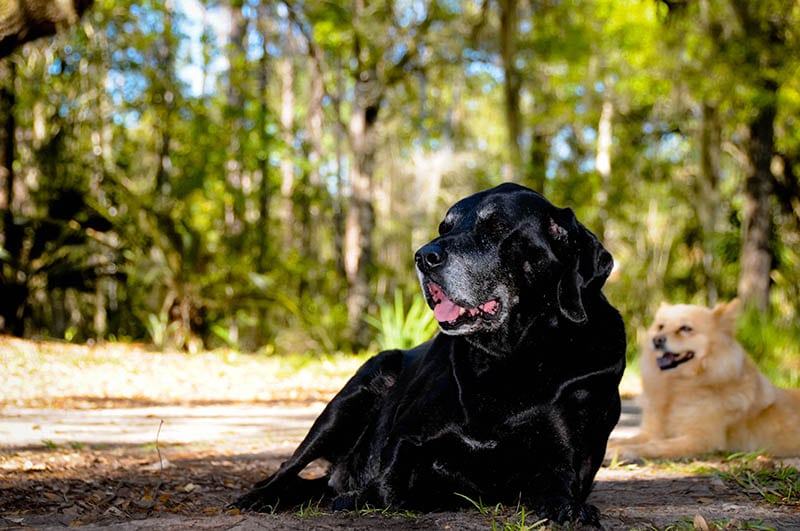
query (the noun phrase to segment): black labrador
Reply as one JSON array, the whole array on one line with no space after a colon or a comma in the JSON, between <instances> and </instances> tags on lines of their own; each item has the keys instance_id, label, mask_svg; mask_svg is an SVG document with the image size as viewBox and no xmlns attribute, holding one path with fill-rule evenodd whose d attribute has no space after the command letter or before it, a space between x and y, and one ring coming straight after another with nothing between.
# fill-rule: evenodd
<instances>
[{"instance_id":1,"label":"black labrador","mask_svg":"<svg viewBox=\"0 0 800 531\"><path fill-rule=\"evenodd\" d=\"M439 228L440 236L418 250L415 259L422 288L443 333L414 349L383 351L366 362L325 408L293 455L274 473L232 504L244 510L267 511L293 507L310 500L329 499L336 510L370 506L428 510L453 509L469 503L466 498L490 503L523 504L543 519L599 525L599 511L586 501L605 452L607 440L620 415L619 382L624 369L626 339L622 319L600 291L612 268L612 258L593 234L577 221L571 208L559 209L533 190L507 183L462 199L449 210ZM318 457L331 462L327 474L317 479L303 479L297 474Z\"/></svg>"}]
</instances>

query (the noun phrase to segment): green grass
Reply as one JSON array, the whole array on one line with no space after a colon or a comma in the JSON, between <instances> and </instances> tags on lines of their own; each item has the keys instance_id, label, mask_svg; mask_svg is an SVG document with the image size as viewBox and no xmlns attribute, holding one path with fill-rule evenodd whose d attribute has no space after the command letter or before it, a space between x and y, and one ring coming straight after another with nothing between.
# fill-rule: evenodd
<instances>
[{"instance_id":1,"label":"green grass","mask_svg":"<svg viewBox=\"0 0 800 531\"><path fill-rule=\"evenodd\" d=\"M419 517L418 513L408 510L395 510L390 507L381 508L372 506L368 504L363 507L355 509L355 514L362 516L378 515L386 517L397 517L415 519Z\"/></svg>"},{"instance_id":2,"label":"green grass","mask_svg":"<svg viewBox=\"0 0 800 531\"><path fill-rule=\"evenodd\" d=\"M485 505L481 498L475 500L463 494L457 493L455 494L467 501L483 516L491 519L490 530L495 531L499 530L506 531L528 531L536 529L541 530L549 529L546 525L548 519L541 519L530 521L528 517L535 516L528 512L526 508L519 503L513 511L506 508L503 504Z\"/></svg>"},{"instance_id":3,"label":"green grass","mask_svg":"<svg viewBox=\"0 0 800 531\"><path fill-rule=\"evenodd\" d=\"M790 466L755 453L741 454L734 454L727 458L717 473L725 481L736 486L749 496L759 498L773 505L787 505L800 507L800 473L794 466Z\"/></svg>"},{"instance_id":4,"label":"green grass","mask_svg":"<svg viewBox=\"0 0 800 531\"><path fill-rule=\"evenodd\" d=\"M761 520L753 521L745 521L733 519L707 520L698 514L694 519L684 519L667 525L662 528L650 527L642 528L638 531L694 531L706 529L710 531L747 530L776 531L773 527L763 525Z\"/></svg>"},{"instance_id":5,"label":"green grass","mask_svg":"<svg viewBox=\"0 0 800 531\"><path fill-rule=\"evenodd\" d=\"M351 513L361 517L377 515L383 517L396 517L414 519L418 518L419 515L409 510L395 510L390 507L375 507L368 504L354 509ZM323 498L317 500L312 500L307 503L300 506L295 514L298 518L312 518L326 516L330 515L330 512L323 509L322 506Z\"/></svg>"},{"instance_id":6,"label":"green grass","mask_svg":"<svg viewBox=\"0 0 800 531\"><path fill-rule=\"evenodd\" d=\"M315 501L311 500L306 504L301 505L295 515L302 518L313 518L322 516L328 514L320 508L323 499L320 499Z\"/></svg>"}]
</instances>

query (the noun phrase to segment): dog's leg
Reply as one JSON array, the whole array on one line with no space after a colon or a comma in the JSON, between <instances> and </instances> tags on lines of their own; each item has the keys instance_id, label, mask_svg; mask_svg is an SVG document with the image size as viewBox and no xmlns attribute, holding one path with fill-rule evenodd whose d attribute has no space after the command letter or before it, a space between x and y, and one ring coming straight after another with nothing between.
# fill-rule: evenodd
<instances>
[{"instance_id":1,"label":"dog's leg","mask_svg":"<svg viewBox=\"0 0 800 531\"><path fill-rule=\"evenodd\" d=\"M314 496L326 494L328 476L314 480L305 480L297 476L314 459L323 458L333 463L350 451L370 424L385 395L394 384L402 368L403 351L395 350L382 352L366 362L331 401L315 421L307 435L291 457L283 463L277 472L257 484L250 492L233 502L232 506L245 510L270 511L279 506L285 508L307 500Z\"/></svg>"},{"instance_id":2,"label":"dog's leg","mask_svg":"<svg viewBox=\"0 0 800 531\"><path fill-rule=\"evenodd\" d=\"M618 453L618 460L633 461L644 458L654 458L673 459L701 455L723 450L727 447L724 433L715 434L713 430L709 429L704 433L688 433L677 437L649 440L636 444L622 444L615 449Z\"/></svg>"}]
</instances>

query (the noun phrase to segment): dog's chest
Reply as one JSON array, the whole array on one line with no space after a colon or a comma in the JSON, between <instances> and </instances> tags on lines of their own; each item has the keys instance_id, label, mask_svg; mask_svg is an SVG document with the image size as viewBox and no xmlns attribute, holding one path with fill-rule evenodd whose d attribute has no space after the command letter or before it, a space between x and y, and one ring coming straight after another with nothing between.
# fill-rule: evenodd
<instances>
[{"instance_id":1,"label":"dog's chest","mask_svg":"<svg viewBox=\"0 0 800 531\"><path fill-rule=\"evenodd\" d=\"M554 415L558 414L560 403L558 395L558 385L529 373L506 373L493 378L478 379L461 383L457 406L463 419L466 432L473 434L478 438L504 437L515 433L536 431L538 426L546 425Z\"/></svg>"}]
</instances>

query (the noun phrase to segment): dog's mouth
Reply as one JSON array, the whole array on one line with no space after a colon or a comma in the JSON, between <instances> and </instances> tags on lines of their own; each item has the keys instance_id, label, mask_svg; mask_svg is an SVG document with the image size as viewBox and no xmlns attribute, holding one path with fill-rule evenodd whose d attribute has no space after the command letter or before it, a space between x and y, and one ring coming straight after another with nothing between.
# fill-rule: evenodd
<instances>
[{"instance_id":1,"label":"dog's mouth","mask_svg":"<svg viewBox=\"0 0 800 531\"><path fill-rule=\"evenodd\" d=\"M665 352L661 357L657 358L657 364L660 370L664 371L665 370L673 369L686 362L694 358L695 354L692 350L681 353Z\"/></svg>"},{"instance_id":2,"label":"dog's mouth","mask_svg":"<svg viewBox=\"0 0 800 531\"><path fill-rule=\"evenodd\" d=\"M482 303L474 307L463 306L450 299L439 285L433 282L428 282L427 288L436 320L443 326L450 328L459 327L466 323L470 323L481 319L488 320L494 318L499 315L501 308L500 300L492 299Z\"/></svg>"}]
</instances>

